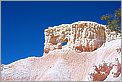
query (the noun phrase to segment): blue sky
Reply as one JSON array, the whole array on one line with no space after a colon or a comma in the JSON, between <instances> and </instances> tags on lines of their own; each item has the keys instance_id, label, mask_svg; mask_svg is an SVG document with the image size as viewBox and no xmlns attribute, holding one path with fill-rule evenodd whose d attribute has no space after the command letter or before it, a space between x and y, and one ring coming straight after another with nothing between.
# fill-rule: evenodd
<instances>
[{"instance_id":1,"label":"blue sky","mask_svg":"<svg viewBox=\"0 0 122 82\"><path fill-rule=\"evenodd\" d=\"M40 57L43 55L44 39L44 29L50 26L53 26L67 23L71 23L79 21L92 21L97 22L102 24L106 24L104 21L100 20L100 16L104 15L105 14L114 13L114 9L115 10L121 7L120 6L121 2L110 1L108 2L95 2L97 1L91 2L82 2L84 1L78 2L33 2L17 2L13 1L9 2L4 2L2 1L2 25L2 30L1 28L2 34L2 43L1 56L2 60L1 63L4 64L8 64L15 61L20 59L29 57L33 56Z\"/></svg>"}]
</instances>

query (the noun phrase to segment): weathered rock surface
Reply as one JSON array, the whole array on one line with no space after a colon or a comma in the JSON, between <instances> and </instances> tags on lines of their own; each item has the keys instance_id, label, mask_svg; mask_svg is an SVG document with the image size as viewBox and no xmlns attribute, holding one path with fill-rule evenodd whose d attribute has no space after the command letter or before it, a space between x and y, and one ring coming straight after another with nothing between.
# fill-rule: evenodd
<instances>
[{"instance_id":1,"label":"weathered rock surface","mask_svg":"<svg viewBox=\"0 0 122 82\"><path fill-rule=\"evenodd\" d=\"M55 42L51 44L52 47L50 47L50 42L51 42L49 39L49 42L45 43L45 47L46 46L51 49L47 50L47 53L41 57L31 57L24 59L22 59L7 65L2 65L2 69L1 74L2 80L10 80L29 81L90 81L88 80L97 81L120 81L121 79L121 70L121 39L119 36L121 35L118 35L115 37L108 36L105 27L105 31L102 33L105 33L104 37L100 34L103 37L98 39L100 40L104 40L104 42L101 41L101 43L99 47L97 47L97 49L90 51L87 50L83 51L80 50L80 52L76 49L66 45L61 47L61 43L55 43ZM59 45L60 48L54 48L55 45ZM95 38L96 42L98 38ZM88 46L84 47L87 49ZM108 39L109 37L109 41Z\"/></svg>"},{"instance_id":2,"label":"weathered rock surface","mask_svg":"<svg viewBox=\"0 0 122 82\"><path fill-rule=\"evenodd\" d=\"M82 52L89 52L93 51L102 46L103 42L104 44L106 40L106 30L105 32L106 27L105 25L99 24L95 22L83 21L78 21L80 22L76 22L71 24L63 24L58 26L50 27L47 29L45 29L45 48L44 52L47 53L52 50L59 48L61 48L58 46L62 46L63 41L64 42L67 42L67 45L68 47L73 49L74 47L76 50L80 50ZM57 44L60 43L60 45Z\"/></svg>"}]
</instances>

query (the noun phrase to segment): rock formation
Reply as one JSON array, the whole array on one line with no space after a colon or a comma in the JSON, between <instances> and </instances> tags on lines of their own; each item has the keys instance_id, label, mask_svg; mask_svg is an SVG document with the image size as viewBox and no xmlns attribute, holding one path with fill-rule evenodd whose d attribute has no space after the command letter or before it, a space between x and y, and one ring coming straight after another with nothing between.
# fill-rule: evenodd
<instances>
[{"instance_id":1,"label":"rock formation","mask_svg":"<svg viewBox=\"0 0 122 82\"><path fill-rule=\"evenodd\" d=\"M107 26L103 25L93 22L80 21L75 23L69 24L63 24L58 26L50 27L47 29L45 29L45 45L44 52L47 53L51 50L62 48L62 44L63 42L67 42L67 45L66 46L70 48L78 50L82 52L89 52L93 51L102 46L103 42L104 44L106 40L106 33L105 29L106 27Z\"/></svg>"},{"instance_id":2,"label":"rock formation","mask_svg":"<svg viewBox=\"0 0 122 82\"><path fill-rule=\"evenodd\" d=\"M121 81L121 34L117 34L114 32L112 32L103 25L94 22L84 21L81 21L70 24L63 24L58 26L50 27L47 29L45 29L45 38L44 55L41 57L31 57L24 59L22 59L7 65L1 65L1 79L4 80L12 80L17 81L15 80L24 81ZM64 41L68 43L66 45L62 45Z\"/></svg>"}]
</instances>

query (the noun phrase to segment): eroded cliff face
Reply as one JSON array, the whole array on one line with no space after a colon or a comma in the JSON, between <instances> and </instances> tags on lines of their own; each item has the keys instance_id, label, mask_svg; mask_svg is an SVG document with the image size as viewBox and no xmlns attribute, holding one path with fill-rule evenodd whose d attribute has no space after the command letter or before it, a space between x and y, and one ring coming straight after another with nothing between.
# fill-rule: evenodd
<instances>
[{"instance_id":1,"label":"eroded cliff face","mask_svg":"<svg viewBox=\"0 0 122 82\"><path fill-rule=\"evenodd\" d=\"M71 24L65 24L57 26L51 27L50 27L47 29L45 29L45 51L43 52L48 53L48 52L53 50L56 49L62 49L62 44L65 42L67 42L66 46L73 49L75 48L76 50L80 50L82 52L91 52L102 46L103 42L104 44L106 40L106 34L105 27L106 29L105 25L102 25L94 22L82 21L78 21L80 22L76 22Z\"/></svg>"},{"instance_id":2,"label":"eroded cliff face","mask_svg":"<svg viewBox=\"0 0 122 82\"><path fill-rule=\"evenodd\" d=\"M50 28L45 30L45 49L43 57L31 57L24 59L22 59L7 65L1 65L2 68L1 75L2 80L9 80L30 81L121 81L121 38L119 33L118 35L114 32L112 32L103 25L98 24L99 23L84 21L80 21L82 22L77 22L72 24L60 25L66 27L62 29L59 27L55 26L57 27ZM56 29L54 28L59 28L55 30L57 30L60 28L59 33L58 32L56 36L56 32L48 33L50 29ZM82 23L83 25L87 25L88 26L83 26L83 30L79 31L80 27L76 26ZM67 35L66 31L60 32L63 30L69 29L70 28L69 34ZM62 44L63 42L67 42L67 43L64 47ZM96 27L92 26L91 27L88 25L95 25L97 23ZM85 41L87 45L85 47L85 43L82 41ZM75 33L79 32L79 36ZM92 43L92 45L90 45L90 40ZM100 30L95 30L99 28ZM75 31L73 33L72 29L73 30ZM102 33L98 33L102 31ZM76 42L79 41L79 43ZM91 37L93 38L88 38Z\"/></svg>"}]
</instances>

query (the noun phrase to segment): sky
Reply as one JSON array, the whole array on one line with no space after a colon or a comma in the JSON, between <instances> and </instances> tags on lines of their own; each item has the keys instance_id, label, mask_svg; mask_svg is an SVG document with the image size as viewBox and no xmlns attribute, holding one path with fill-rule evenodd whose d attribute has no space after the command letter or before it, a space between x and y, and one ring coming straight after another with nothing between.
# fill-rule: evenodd
<instances>
[{"instance_id":1,"label":"sky","mask_svg":"<svg viewBox=\"0 0 122 82\"><path fill-rule=\"evenodd\" d=\"M1 11L2 16L1 17L2 22L1 23L1 46L2 44L1 51L1 63L3 64L7 64L11 63L20 59L24 59L24 58L36 56L34 57L40 57L43 55L44 41L44 29L48 28L50 26L56 26L62 24L70 24L74 22L81 21L93 21L102 24L106 24L106 22L101 20L100 19L101 16L107 14L113 14L116 9L120 8L121 3L119 0L118 2L112 1L111 2L103 1L102 2L98 1L99 2L94 1L90 2L91 1L71 2L43 2L37 2L39 1L33 2L35 1L29 2L21 2L17 1L5 2L3 0L1 5L2 5Z\"/></svg>"}]
</instances>

